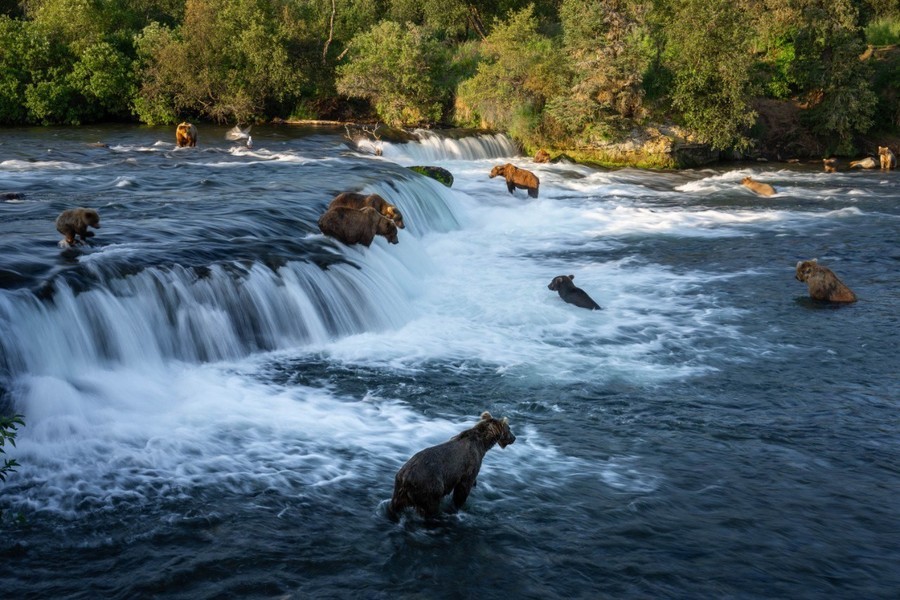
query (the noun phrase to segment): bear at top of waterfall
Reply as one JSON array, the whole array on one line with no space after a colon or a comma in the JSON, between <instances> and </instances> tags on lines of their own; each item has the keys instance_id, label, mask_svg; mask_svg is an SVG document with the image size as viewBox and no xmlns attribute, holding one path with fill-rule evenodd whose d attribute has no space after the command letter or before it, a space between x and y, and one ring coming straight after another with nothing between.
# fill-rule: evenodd
<instances>
[{"instance_id":1,"label":"bear at top of waterfall","mask_svg":"<svg viewBox=\"0 0 900 600\"><path fill-rule=\"evenodd\" d=\"M367 206L360 209L338 206L327 210L318 220L318 226L325 235L335 238L348 245L360 244L369 247L377 234L385 237L391 245L399 243L397 234L398 230L394 221L380 214L375 208Z\"/></svg>"},{"instance_id":2,"label":"bear at top of waterfall","mask_svg":"<svg viewBox=\"0 0 900 600\"><path fill-rule=\"evenodd\" d=\"M823 164L825 172L830 173L837 172L838 168L838 163L837 159L832 157L832 158L823 158Z\"/></svg>"},{"instance_id":3,"label":"bear at top of waterfall","mask_svg":"<svg viewBox=\"0 0 900 600\"><path fill-rule=\"evenodd\" d=\"M828 268L818 264L816 259L797 262L795 278L799 281L805 282L808 287L810 297L815 300L839 303L851 303L857 301L857 295L848 287Z\"/></svg>"},{"instance_id":4,"label":"bear at top of waterfall","mask_svg":"<svg viewBox=\"0 0 900 600\"><path fill-rule=\"evenodd\" d=\"M388 509L388 515L393 520L397 520L402 510L413 507L422 517L431 519L439 516L442 498L452 492L452 506L457 511L463 506L476 482L485 453L497 443L502 449L515 442L516 438L510 430L507 418L499 419L493 418L489 412L485 411L475 426L456 435L446 442L422 450L415 454L400 468L395 477L394 491Z\"/></svg>"},{"instance_id":5,"label":"bear at top of waterfall","mask_svg":"<svg viewBox=\"0 0 900 600\"><path fill-rule=\"evenodd\" d=\"M566 302L576 306L592 310L601 310L600 305L595 302L585 291L578 287L573 283L574 275L561 275L553 278L547 288L553 291L558 291L559 296Z\"/></svg>"},{"instance_id":6,"label":"bear at top of waterfall","mask_svg":"<svg viewBox=\"0 0 900 600\"><path fill-rule=\"evenodd\" d=\"M198 140L198 131L195 125L187 122L183 122L176 126L176 143L177 147L195 147Z\"/></svg>"},{"instance_id":7,"label":"bear at top of waterfall","mask_svg":"<svg viewBox=\"0 0 900 600\"><path fill-rule=\"evenodd\" d=\"M546 163L550 162L551 158L549 152L544 149L539 149L536 153L533 160L537 163Z\"/></svg>"},{"instance_id":8,"label":"bear at top of waterfall","mask_svg":"<svg viewBox=\"0 0 900 600\"><path fill-rule=\"evenodd\" d=\"M741 182L744 186L756 193L763 196L773 196L776 192L772 185L753 180L749 175L748 177L743 178Z\"/></svg>"},{"instance_id":9,"label":"bear at top of waterfall","mask_svg":"<svg viewBox=\"0 0 900 600\"><path fill-rule=\"evenodd\" d=\"M515 188L526 189L530 197L534 198L538 198L539 182L539 178L530 171L516 167L510 163L496 166L491 170L490 179L501 175L505 178L510 195L514 192Z\"/></svg>"},{"instance_id":10,"label":"bear at top of waterfall","mask_svg":"<svg viewBox=\"0 0 900 600\"><path fill-rule=\"evenodd\" d=\"M384 216L392 220L398 228L403 229L405 226L402 215L396 207L378 194L364 194L352 192L344 192L337 195L330 203L328 208L345 207L360 209L367 206L371 207Z\"/></svg>"},{"instance_id":11,"label":"bear at top of waterfall","mask_svg":"<svg viewBox=\"0 0 900 600\"><path fill-rule=\"evenodd\" d=\"M87 229L91 227L98 229L101 227L99 214L96 210L88 208L78 207L79 208L68 209L62 212L57 218L55 223L57 231L66 237L57 244L63 248L67 248L76 244L81 244L87 241L87 237L93 237L95 234ZM81 241L75 239L77 235Z\"/></svg>"},{"instance_id":12,"label":"bear at top of waterfall","mask_svg":"<svg viewBox=\"0 0 900 600\"><path fill-rule=\"evenodd\" d=\"M889 147L883 147L879 146L878 151L881 168L887 170L895 169L897 165L897 160L895 155Z\"/></svg>"}]
</instances>

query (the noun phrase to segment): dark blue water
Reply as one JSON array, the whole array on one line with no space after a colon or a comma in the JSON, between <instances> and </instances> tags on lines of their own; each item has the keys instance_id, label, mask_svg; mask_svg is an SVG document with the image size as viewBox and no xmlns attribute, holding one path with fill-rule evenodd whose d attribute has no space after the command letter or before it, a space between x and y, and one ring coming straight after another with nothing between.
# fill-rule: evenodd
<instances>
[{"instance_id":1,"label":"dark blue water","mask_svg":"<svg viewBox=\"0 0 900 600\"><path fill-rule=\"evenodd\" d=\"M0 191L22 195L0 203L0 404L26 417L15 446L4 449L22 465L0 488L0 591L25 598L896 598L900 585L900 363L897 352L900 275L900 173L867 171L824 174L820 165L744 164L675 173L597 170L569 164L534 164L502 136L443 137L425 132L409 144L355 144L342 130L255 126L252 150L225 139L226 128L205 125L197 149L174 149L174 130L132 127L6 130L0 144ZM395 524L384 516L396 471L412 454L472 426L484 409L509 418L517 443L490 451L465 509L428 525L412 515ZM398 243L349 248L320 234L315 222L331 198L341 191L377 192L400 207L407 224ZM811 257L830 267L859 295L859 303L837 307L812 302L793 275L796 262ZM61 250L53 220L73 205L98 209L102 226L86 248ZM536 201L486 174L507 160L535 171L543 183ZM594 313L565 304L546 284L567 273L604 308ZM420 163L442 166L455 175L451 190L406 168ZM777 196L763 200L738 185L747 174L776 186Z\"/></svg>"}]
</instances>

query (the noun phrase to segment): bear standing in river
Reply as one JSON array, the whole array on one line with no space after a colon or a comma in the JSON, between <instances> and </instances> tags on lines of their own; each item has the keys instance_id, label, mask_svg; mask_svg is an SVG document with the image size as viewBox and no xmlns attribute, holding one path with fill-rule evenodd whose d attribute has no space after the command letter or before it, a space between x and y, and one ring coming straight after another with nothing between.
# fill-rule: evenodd
<instances>
[{"instance_id":1,"label":"bear standing in river","mask_svg":"<svg viewBox=\"0 0 900 600\"><path fill-rule=\"evenodd\" d=\"M187 122L181 122L176 128L176 143L177 147L195 147L198 140L198 131L195 125Z\"/></svg>"},{"instance_id":2,"label":"bear standing in river","mask_svg":"<svg viewBox=\"0 0 900 600\"><path fill-rule=\"evenodd\" d=\"M93 237L95 234L87 229L90 227L100 229L100 218L98 212L93 209L80 207L63 211L56 219L56 229L66 237L58 243L60 247L69 247L78 243L86 242L88 237ZM80 241L76 241L76 236L80 237Z\"/></svg>"},{"instance_id":3,"label":"bear standing in river","mask_svg":"<svg viewBox=\"0 0 900 600\"><path fill-rule=\"evenodd\" d=\"M391 519L397 520L401 511L407 508L414 508L422 517L435 518L440 514L441 498L452 492L453 507L457 510L463 506L476 481L484 456L488 450L498 443L502 449L515 442L516 438L510 430L507 419L498 420L485 411L475 426L458 434L446 442L420 451L408 460L396 474L393 494L388 510Z\"/></svg>"},{"instance_id":4,"label":"bear standing in river","mask_svg":"<svg viewBox=\"0 0 900 600\"><path fill-rule=\"evenodd\" d=\"M538 198L539 182L539 178L530 171L518 168L510 163L506 163L508 164L495 166L491 171L490 178L501 176L505 178L507 185L510 194L514 193L515 188L526 189L530 197L534 198Z\"/></svg>"},{"instance_id":5,"label":"bear standing in river","mask_svg":"<svg viewBox=\"0 0 900 600\"><path fill-rule=\"evenodd\" d=\"M382 235L392 244L400 243L397 235L398 229L394 222L381 214L374 208L366 206L361 209L345 207L336 207L328 210L318 219L318 225L322 233L335 238L348 245L361 244L367 247L370 246L376 235Z\"/></svg>"},{"instance_id":6,"label":"bear standing in river","mask_svg":"<svg viewBox=\"0 0 900 600\"><path fill-rule=\"evenodd\" d=\"M578 287L573 283L574 275L561 275L554 278L547 287L553 291L558 291L559 296L566 302L580 307L592 310L600 310L601 308L585 291Z\"/></svg>"},{"instance_id":7,"label":"bear standing in river","mask_svg":"<svg viewBox=\"0 0 900 600\"><path fill-rule=\"evenodd\" d=\"M807 284L810 297L815 300L842 303L851 303L857 301L855 293L851 290L828 268L818 264L816 259L798 262L795 275L796 279Z\"/></svg>"}]
</instances>

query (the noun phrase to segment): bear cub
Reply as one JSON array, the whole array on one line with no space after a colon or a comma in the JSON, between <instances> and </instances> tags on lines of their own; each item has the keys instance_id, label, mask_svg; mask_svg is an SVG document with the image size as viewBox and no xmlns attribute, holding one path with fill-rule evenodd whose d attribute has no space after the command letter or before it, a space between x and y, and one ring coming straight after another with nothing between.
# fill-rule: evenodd
<instances>
[{"instance_id":1,"label":"bear cub","mask_svg":"<svg viewBox=\"0 0 900 600\"><path fill-rule=\"evenodd\" d=\"M395 477L394 491L388 509L388 516L395 521L399 519L399 515L405 508L413 508L423 517L430 519L439 517L442 498L452 492L453 509L458 510L463 506L476 482L483 458L487 451L498 443L502 449L515 442L516 438L510 430L507 418L499 419L493 418L489 412L485 411L475 426L458 434L446 442L420 451L414 455L400 468Z\"/></svg>"},{"instance_id":2,"label":"bear cub","mask_svg":"<svg viewBox=\"0 0 900 600\"><path fill-rule=\"evenodd\" d=\"M88 230L88 226L96 229L100 229L100 216L96 210L88 208L78 207L79 208L70 209L63 211L57 218L55 223L57 231L66 237L57 244L62 248L66 248L86 242L88 237L92 237L96 234ZM76 241L76 236L81 239Z\"/></svg>"},{"instance_id":3,"label":"bear cub","mask_svg":"<svg viewBox=\"0 0 900 600\"><path fill-rule=\"evenodd\" d=\"M561 275L554 278L547 287L553 291L558 291L559 296L566 302L576 306L592 310L600 310L601 308L585 291L578 287L573 283L574 275Z\"/></svg>"}]
</instances>

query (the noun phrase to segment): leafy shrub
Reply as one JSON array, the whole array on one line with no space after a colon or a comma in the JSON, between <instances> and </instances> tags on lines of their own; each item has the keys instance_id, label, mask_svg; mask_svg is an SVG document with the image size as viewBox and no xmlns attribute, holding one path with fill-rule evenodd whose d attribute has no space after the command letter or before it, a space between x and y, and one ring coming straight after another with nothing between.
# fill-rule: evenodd
<instances>
[{"instance_id":1,"label":"leafy shrub","mask_svg":"<svg viewBox=\"0 0 900 600\"><path fill-rule=\"evenodd\" d=\"M446 90L438 86L438 73L443 71L448 62L446 54L436 40L429 38L421 28L413 25L404 26L392 21L384 21L367 32L355 36L350 45L350 61L337 67L337 91L350 97L364 98L374 106L380 118L392 126L416 125L440 121Z\"/></svg>"},{"instance_id":2,"label":"leafy shrub","mask_svg":"<svg viewBox=\"0 0 900 600\"><path fill-rule=\"evenodd\" d=\"M18 426L24 426L24 418L20 415L15 415L11 417L0 416L0 455L6 454L4 448L8 441L11 446L15 447L15 440L17 433ZM0 482L5 482L7 477L7 473L14 472L18 464L14 459L4 459L2 465L0 465Z\"/></svg>"}]
</instances>

